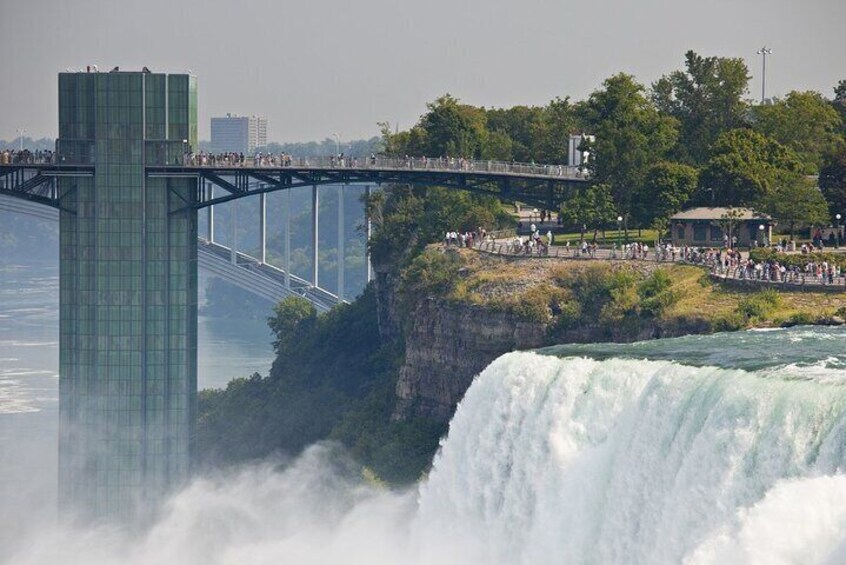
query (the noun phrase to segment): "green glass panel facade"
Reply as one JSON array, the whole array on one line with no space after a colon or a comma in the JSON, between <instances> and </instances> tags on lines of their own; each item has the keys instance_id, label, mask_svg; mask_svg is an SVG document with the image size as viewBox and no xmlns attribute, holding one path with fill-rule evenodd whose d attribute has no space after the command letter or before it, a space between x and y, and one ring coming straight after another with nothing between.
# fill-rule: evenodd
<instances>
[{"instance_id":1,"label":"green glass panel facade","mask_svg":"<svg viewBox=\"0 0 846 565\"><path fill-rule=\"evenodd\" d=\"M145 166L179 158L185 150L196 146L196 78L186 75L116 72L112 73L63 73L59 75L59 158L68 163L94 164L94 176L61 178L62 210L60 214L60 503L65 509L99 518L128 518L138 515L141 501L153 501L188 477L196 407L196 312L197 308L195 179L145 177Z\"/></svg>"}]
</instances>

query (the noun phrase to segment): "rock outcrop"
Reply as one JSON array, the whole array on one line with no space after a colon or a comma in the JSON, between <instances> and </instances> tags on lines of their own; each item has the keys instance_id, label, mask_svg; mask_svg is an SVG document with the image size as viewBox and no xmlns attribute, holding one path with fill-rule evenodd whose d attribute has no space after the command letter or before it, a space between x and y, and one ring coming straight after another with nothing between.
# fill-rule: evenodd
<instances>
[{"instance_id":1,"label":"rock outcrop","mask_svg":"<svg viewBox=\"0 0 846 565\"><path fill-rule=\"evenodd\" d=\"M397 401L394 418L420 417L445 423L452 417L456 404L463 396L475 376L500 355L511 351L535 348L545 344L546 323L522 321L510 313L475 305L450 302L428 297L418 304L405 328L405 361L400 371L396 389Z\"/></svg>"}]
</instances>

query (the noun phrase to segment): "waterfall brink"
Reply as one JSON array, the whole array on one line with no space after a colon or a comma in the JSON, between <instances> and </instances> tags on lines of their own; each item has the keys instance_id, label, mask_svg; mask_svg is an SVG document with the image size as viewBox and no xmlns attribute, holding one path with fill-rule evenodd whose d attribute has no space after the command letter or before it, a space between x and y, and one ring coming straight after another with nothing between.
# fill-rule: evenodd
<instances>
[{"instance_id":1,"label":"waterfall brink","mask_svg":"<svg viewBox=\"0 0 846 565\"><path fill-rule=\"evenodd\" d=\"M846 389L842 368L792 367L756 371L688 366L668 361L568 358L514 352L497 359L476 379L459 407L427 482L421 488L413 538L421 563L449 562L521 564L572 563L621 564L834 563L846 560L846 476L839 475L846 460Z\"/></svg>"}]
</instances>

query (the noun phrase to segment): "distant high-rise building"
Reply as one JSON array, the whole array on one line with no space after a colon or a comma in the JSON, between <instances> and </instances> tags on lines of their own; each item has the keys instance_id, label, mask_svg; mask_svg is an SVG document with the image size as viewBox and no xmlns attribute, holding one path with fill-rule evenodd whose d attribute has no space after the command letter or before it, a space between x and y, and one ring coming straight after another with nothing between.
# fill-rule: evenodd
<instances>
[{"instance_id":1,"label":"distant high-rise building","mask_svg":"<svg viewBox=\"0 0 846 565\"><path fill-rule=\"evenodd\" d=\"M250 154L255 151L257 147L263 147L267 145L267 118L257 116L240 116L228 114L224 117L211 117L211 151L217 153L230 152Z\"/></svg>"}]
</instances>

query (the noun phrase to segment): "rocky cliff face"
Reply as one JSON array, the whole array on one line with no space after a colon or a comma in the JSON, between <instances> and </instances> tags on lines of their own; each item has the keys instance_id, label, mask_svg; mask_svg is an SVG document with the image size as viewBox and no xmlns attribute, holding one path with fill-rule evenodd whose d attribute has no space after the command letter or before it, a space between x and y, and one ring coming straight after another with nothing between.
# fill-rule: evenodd
<instances>
[{"instance_id":1,"label":"rocky cliff face","mask_svg":"<svg viewBox=\"0 0 846 565\"><path fill-rule=\"evenodd\" d=\"M546 323L520 321L512 314L474 305L449 302L429 297L419 303L405 327L405 362L401 368L396 388L397 400L394 418L421 417L437 421L447 422L475 376L500 355L515 350L535 348L545 344Z\"/></svg>"}]
</instances>

